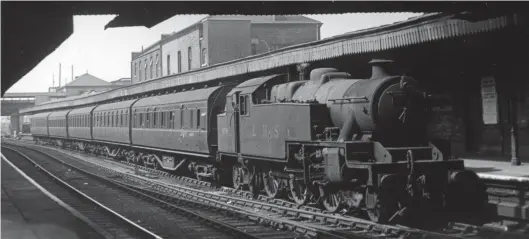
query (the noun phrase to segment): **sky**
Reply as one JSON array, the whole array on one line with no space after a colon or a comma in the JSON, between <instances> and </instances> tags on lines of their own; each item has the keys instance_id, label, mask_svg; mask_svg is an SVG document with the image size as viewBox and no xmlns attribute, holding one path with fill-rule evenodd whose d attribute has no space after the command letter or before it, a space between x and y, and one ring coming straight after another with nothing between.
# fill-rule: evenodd
<instances>
[{"instance_id":1,"label":"sky","mask_svg":"<svg viewBox=\"0 0 529 239\"><path fill-rule=\"evenodd\" d=\"M90 74L109 82L125 77L130 78L131 52L141 51L142 46L147 47L160 39L160 35L178 31L202 19L208 15L177 15L151 28L137 27L111 28L104 30L104 26L116 16L112 15L102 15L100 16L74 16L74 33L52 53L45 58L31 71L10 88L7 92L47 92L49 87L59 85L59 64L61 64L61 85L71 82L71 70L73 64L74 72L74 77L86 73ZM418 16L423 13L357 13L349 14L303 15L323 23L321 30L322 39L344 33L403 21L411 17Z\"/></svg>"}]
</instances>

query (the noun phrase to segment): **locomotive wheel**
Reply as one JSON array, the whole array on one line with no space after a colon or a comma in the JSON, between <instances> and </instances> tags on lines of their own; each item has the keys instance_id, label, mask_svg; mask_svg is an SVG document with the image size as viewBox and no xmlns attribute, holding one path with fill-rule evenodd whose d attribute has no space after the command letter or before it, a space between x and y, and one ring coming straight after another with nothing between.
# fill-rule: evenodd
<instances>
[{"instance_id":1,"label":"locomotive wheel","mask_svg":"<svg viewBox=\"0 0 529 239\"><path fill-rule=\"evenodd\" d=\"M343 204L343 197L340 192L336 190L332 190L332 191L327 189L325 192L325 196L323 197L322 204L327 211L332 212L336 212L341 209L341 208Z\"/></svg>"},{"instance_id":2,"label":"locomotive wheel","mask_svg":"<svg viewBox=\"0 0 529 239\"><path fill-rule=\"evenodd\" d=\"M278 197L280 190L281 190L279 186L280 186L280 181L275 177L269 174L273 171L269 171L268 173L263 173L263 182L265 191L269 197L274 198Z\"/></svg>"},{"instance_id":3,"label":"locomotive wheel","mask_svg":"<svg viewBox=\"0 0 529 239\"><path fill-rule=\"evenodd\" d=\"M296 204L301 205L306 205L311 197L311 194L310 190L303 180L297 180L292 174L290 180L289 178L289 183L290 195L292 199Z\"/></svg>"},{"instance_id":4,"label":"locomotive wheel","mask_svg":"<svg viewBox=\"0 0 529 239\"><path fill-rule=\"evenodd\" d=\"M249 190L252 194L253 198L257 198L258 197L262 187L261 173L254 171L254 173L252 175L251 180L248 186L249 188Z\"/></svg>"},{"instance_id":5,"label":"locomotive wheel","mask_svg":"<svg viewBox=\"0 0 529 239\"><path fill-rule=\"evenodd\" d=\"M241 189L243 182L243 174L241 165L239 163L235 163L232 169L232 180L233 188L237 190Z\"/></svg>"},{"instance_id":6,"label":"locomotive wheel","mask_svg":"<svg viewBox=\"0 0 529 239\"><path fill-rule=\"evenodd\" d=\"M388 192L380 191L382 192L372 192L368 189L365 194L370 194L370 196L375 198L374 199L375 203L374 208L368 208L367 213L370 219L371 220L376 223L388 223L389 219L396 213L399 207L398 202L395 197L394 197ZM366 201L369 196L366 195Z\"/></svg>"}]
</instances>

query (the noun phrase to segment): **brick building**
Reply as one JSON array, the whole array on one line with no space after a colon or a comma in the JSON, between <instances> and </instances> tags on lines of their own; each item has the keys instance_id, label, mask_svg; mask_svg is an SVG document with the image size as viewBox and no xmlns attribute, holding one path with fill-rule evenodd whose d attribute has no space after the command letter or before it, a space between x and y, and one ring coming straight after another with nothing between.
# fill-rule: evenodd
<instances>
[{"instance_id":1,"label":"brick building","mask_svg":"<svg viewBox=\"0 0 529 239\"><path fill-rule=\"evenodd\" d=\"M179 73L203 67L246 57L252 55L259 54L293 45L320 40L320 34L321 22L302 16L231 16L209 16L194 24L178 32L162 36L160 40L140 53L132 53L132 61L131 65L132 84L160 77Z\"/></svg>"},{"instance_id":2,"label":"brick building","mask_svg":"<svg viewBox=\"0 0 529 239\"><path fill-rule=\"evenodd\" d=\"M140 52L132 52L131 71L131 80L133 84L140 82L157 78L161 76L161 70L162 72L161 63L161 40L144 49ZM162 39L164 37L162 34Z\"/></svg>"}]
</instances>

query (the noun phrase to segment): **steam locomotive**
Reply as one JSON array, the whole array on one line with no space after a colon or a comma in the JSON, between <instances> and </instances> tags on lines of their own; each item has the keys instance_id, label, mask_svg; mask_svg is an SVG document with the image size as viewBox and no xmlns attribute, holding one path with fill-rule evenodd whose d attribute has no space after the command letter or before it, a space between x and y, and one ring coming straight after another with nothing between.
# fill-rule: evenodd
<instances>
[{"instance_id":1,"label":"steam locomotive","mask_svg":"<svg viewBox=\"0 0 529 239\"><path fill-rule=\"evenodd\" d=\"M396 219L426 211L458 211L473 215L482 210L487 200L484 186L475 173L465 170L463 160L448 159L428 139L427 130L435 100L420 88L412 77L388 74L385 69L392 62L387 60L373 60L371 79L354 79L350 74L331 68L312 69L309 80L288 81L286 75L276 74L247 80L237 85L222 85L200 89L184 89L178 92L93 106L35 114L31 119L31 131L37 144L43 142L91 152L163 170L190 173L199 179L215 181L235 188L248 190L257 195L263 190L271 198L286 196L299 205L318 203L330 212L347 211L365 212L373 222L390 223Z\"/></svg>"}]
</instances>

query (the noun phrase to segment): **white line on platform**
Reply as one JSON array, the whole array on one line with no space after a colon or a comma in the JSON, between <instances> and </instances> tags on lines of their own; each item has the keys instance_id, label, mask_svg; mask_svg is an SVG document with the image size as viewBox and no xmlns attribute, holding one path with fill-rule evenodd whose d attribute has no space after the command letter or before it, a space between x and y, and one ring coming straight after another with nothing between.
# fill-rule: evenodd
<instances>
[{"instance_id":1,"label":"white line on platform","mask_svg":"<svg viewBox=\"0 0 529 239\"><path fill-rule=\"evenodd\" d=\"M514 181L522 183L529 183L529 177L521 177L513 176L501 175L493 174L481 173L477 173L480 178L485 179L503 181Z\"/></svg>"},{"instance_id":2,"label":"white line on platform","mask_svg":"<svg viewBox=\"0 0 529 239\"><path fill-rule=\"evenodd\" d=\"M2 154L0 153L1 158L23 177L44 194L49 198L54 201L73 215L87 224L95 230L101 235L108 239L115 238L100 227L98 226L89 219L83 215L78 211L58 198L40 185L27 175L11 162Z\"/></svg>"}]
</instances>

